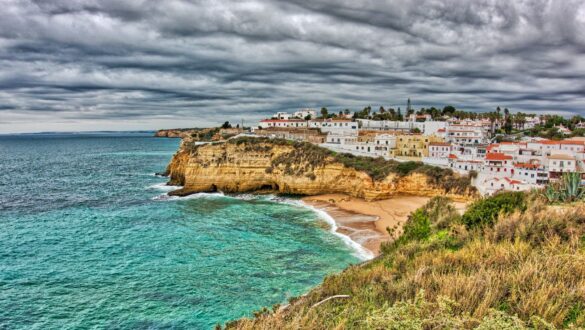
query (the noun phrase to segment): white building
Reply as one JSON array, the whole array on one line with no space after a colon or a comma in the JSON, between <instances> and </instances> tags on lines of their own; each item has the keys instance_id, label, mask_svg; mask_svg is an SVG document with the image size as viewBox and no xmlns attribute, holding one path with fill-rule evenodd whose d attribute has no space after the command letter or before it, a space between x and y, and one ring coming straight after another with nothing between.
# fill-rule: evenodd
<instances>
[{"instance_id":1,"label":"white building","mask_svg":"<svg viewBox=\"0 0 585 330\"><path fill-rule=\"evenodd\" d=\"M339 119L332 118L328 119L316 119L308 121L308 128L317 128L321 130L321 132L326 133L332 132L335 133L341 133L358 132L358 123L351 120L345 119Z\"/></svg>"},{"instance_id":2,"label":"white building","mask_svg":"<svg viewBox=\"0 0 585 330\"><path fill-rule=\"evenodd\" d=\"M358 133L356 132L330 132L329 134L328 132L326 139L326 143L332 144L343 145L354 145L358 143Z\"/></svg>"},{"instance_id":3,"label":"white building","mask_svg":"<svg viewBox=\"0 0 585 330\"><path fill-rule=\"evenodd\" d=\"M293 113L293 117L304 119L308 116L312 117L311 118L311 119L315 119L317 117L317 113L315 110L306 108L308 109L302 109Z\"/></svg>"},{"instance_id":4,"label":"white building","mask_svg":"<svg viewBox=\"0 0 585 330\"><path fill-rule=\"evenodd\" d=\"M552 154L547 157L548 162L547 164L549 173L558 173L575 172L577 171L576 160L575 156L570 155L562 153Z\"/></svg>"},{"instance_id":5,"label":"white building","mask_svg":"<svg viewBox=\"0 0 585 330\"><path fill-rule=\"evenodd\" d=\"M263 129L270 128L305 128L308 126L306 120L290 119L286 120L282 119L265 119L260 121L258 127Z\"/></svg>"},{"instance_id":6,"label":"white building","mask_svg":"<svg viewBox=\"0 0 585 330\"><path fill-rule=\"evenodd\" d=\"M446 125L445 139L449 142L460 145L471 145L484 144L489 142L489 129L484 121L460 120L449 120L447 126Z\"/></svg>"},{"instance_id":7,"label":"white building","mask_svg":"<svg viewBox=\"0 0 585 330\"><path fill-rule=\"evenodd\" d=\"M396 136L387 134L382 134L376 135L372 141L367 141L361 142L359 141L357 132L353 133L349 132L341 133L337 132L335 133L329 133L326 139L326 143L321 145L322 146L335 151L349 153L360 156L379 157L389 158L390 150L396 148Z\"/></svg>"},{"instance_id":8,"label":"white building","mask_svg":"<svg viewBox=\"0 0 585 330\"><path fill-rule=\"evenodd\" d=\"M452 146L450 143L438 142L432 142L430 143L429 144L429 158L442 158L447 159L451 153Z\"/></svg>"},{"instance_id":9,"label":"white building","mask_svg":"<svg viewBox=\"0 0 585 330\"><path fill-rule=\"evenodd\" d=\"M386 130L403 131L406 133L410 132L415 129L419 129L422 134L427 135L436 135L440 129L445 129L447 124L443 121L427 121L423 122L409 121L388 121L386 120L380 121L365 119L357 119L361 128L367 130Z\"/></svg>"},{"instance_id":10,"label":"white building","mask_svg":"<svg viewBox=\"0 0 585 330\"><path fill-rule=\"evenodd\" d=\"M289 114L286 112L277 112L276 114L272 116L272 119L286 120L290 119L290 114Z\"/></svg>"},{"instance_id":11,"label":"white building","mask_svg":"<svg viewBox=\"0 0 585 330\"><path fill-rule=\"evenodd\" d=\"M525 182L518 180L512 179L508 177L503 177L499 178L495 176L484 181L480 184L476 186L482 195L492 195L497 192L502 191L527 191L533 188L533 187Z\"/></svg>"},{"instance_id":12,"label":"white building","mask_svg":"<svg viewBox=\"0 0 585 330\"><path fill-rule=\"evenodd\" d=\"M512 174L511 178L516 180L520 180L532 185L543 185L548 183L548 172L544 166L540 164L522 163L516 163L512 170Z\"/></svg>"},{"instance_id":13,"label":"white building","mask_svg":"<svg viewBox=\"0 0 585 330\"><path fill-rule=\"evenodd\" d=\"M541 123L541 121L539 117L538 116L534 116L534 117L529 116L524 119L526 120L522 127L525 129L531 129L535 127L536 125L540 125Z\"/></svg>"}]
</instances>

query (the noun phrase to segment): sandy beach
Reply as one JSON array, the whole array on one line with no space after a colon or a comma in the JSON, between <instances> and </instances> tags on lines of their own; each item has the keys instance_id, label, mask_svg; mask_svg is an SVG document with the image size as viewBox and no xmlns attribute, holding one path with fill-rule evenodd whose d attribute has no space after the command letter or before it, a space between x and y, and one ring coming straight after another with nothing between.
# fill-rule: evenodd
<instances>
[{"instance_id":1,"label":"sandy beach","mask_svg":"<svg viewBox=\"0 0 585 330\"><path fill-rule=\"evenodd\" d=\"M312 196L303 198L304 202L315 207L323 210L329 214L336 222L338 226L338 231L348 236L352 239L371 251L377 256L380 252L380 246L383 242L388 241L390 237L386 229L396 227L400 230L401 227L407 219L410 213L427 203L430 197L408 196L397 196L390 199L375 201L367 201L341 194L325 194L327 195ZM465 209L467 203L454 203L457 209L461 212Z\"/></svg>"}]
</instances>

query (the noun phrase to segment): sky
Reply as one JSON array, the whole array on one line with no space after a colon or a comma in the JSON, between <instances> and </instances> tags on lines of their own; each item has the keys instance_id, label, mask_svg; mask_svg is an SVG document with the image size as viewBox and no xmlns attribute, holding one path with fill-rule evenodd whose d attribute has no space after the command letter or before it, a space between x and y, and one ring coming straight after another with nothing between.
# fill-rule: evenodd
<instances>
[{"instance_id":1,"label":"sky","mask_svg":"<svg viewBox=\"0 0 585 330\"><path fill-rule=\"evenodd\" d=\"M303 107L358 110L366 106L405 107L407 98L411 98L414 108L451 105L470 111L492 111L498 106L530 113L585 114L585 1L579 0L247 0L238 1L209 0L0 0L0 133L52 131L125 130L212 126L225 121L251 123L278 111L293 111Z\"/></svg>"}]
</instances>

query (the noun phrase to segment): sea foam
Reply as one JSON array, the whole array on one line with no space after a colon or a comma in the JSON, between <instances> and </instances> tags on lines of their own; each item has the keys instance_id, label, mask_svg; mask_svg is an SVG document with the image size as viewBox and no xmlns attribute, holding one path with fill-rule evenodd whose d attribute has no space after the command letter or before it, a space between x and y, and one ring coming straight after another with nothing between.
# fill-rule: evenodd
<instances>
[{"instance_id":1,"label":"sea foam","mask_svg":"<svg viewBox=\"0 0 585 330\"><path fill-rule=\"evenodd\" d=\"M169 192L170 191L176 190L182 188L182 186L178 186L168 185L164 182L162 183L160 183L152 185L146 188L151 189L160 190Z\"/></svg>"},{"instance_id":2,"label":"sea foam","mask_svg":"<svg viewBox=\"0 0 585 330\"><path fill-rule=\"evenodd\" d=\"M365 248L357 242L353 240L348 236L341 233L337 232L338 226L335 220L328 213L323 210L319 209L307 204L300 201L300 204L316 213L320 218L327 222L330 226L330 232L335 235L341 238L345 244L351 248L355 251L354 255L362 260L369 260L375 257L372 252Z\"/></svg>"},{"instance_id":3,"label":"sea foam","mask_svg":"<svg viewBox=\"0 0 585 330\"><path fill-rule=\"evenodd\" d=\"M163 194L158 195L152 198L152 200L159 201L178 201L185 200L204 199L209 198L226 197L223 193L219 192L217 193L199 193L193 194L186 196L172 196L165 193Z\"/></svg>"},{"instance_id":4,"label":"sea foam","mask_svg":"<svg viewBox=\"0 0 585 330\"><path fill-rule=\"evenodd\" d=\"M174 201L200 199L223 197L224 198L232 198L246 201L255 200L264 200L278 203L282 203L305 208L310 210L316 214L323 220L328 223L330 232L341 239L344 243L354 251L353 255L361 260L369 260L373 258L374 254L347 235L337 232L338 226L335 220L326 212L303 202L299 200L281 197L272 194L262 195L247 194L227 195L221 192L207 193L194 193L187 196L170 196L166 193L151 198L156 201ZM168 186L164 183L149 186L153 189L158 189L166 191L171 191L182 187L179 186Z\"/></svg>"}]
</instances>

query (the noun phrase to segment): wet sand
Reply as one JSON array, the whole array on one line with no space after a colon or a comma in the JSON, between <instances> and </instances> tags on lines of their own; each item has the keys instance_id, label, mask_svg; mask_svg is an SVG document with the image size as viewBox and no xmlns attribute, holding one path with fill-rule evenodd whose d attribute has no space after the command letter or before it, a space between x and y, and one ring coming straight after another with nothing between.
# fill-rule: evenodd
<instances>
[{"instance_id":1,"label":"wet sand","mask_svg":"<svg viewBox=\"0 0 585 330\"><path fill-rule=\"evenodd\" d=\"M409 214L429 201L430 197L406 196L397 196L390 199L375 201L367 201L341 194L328 194L303 198L303 202L327 212L337 223L339 232L348 236L353 240L371 251L377 256L380 252L380 245L391 238L386 228L396 228L399 233L402 226L407 219ZM466 204L455 202L455 206L461 213L465 208Z\"/></svg>"}]
</instances>

